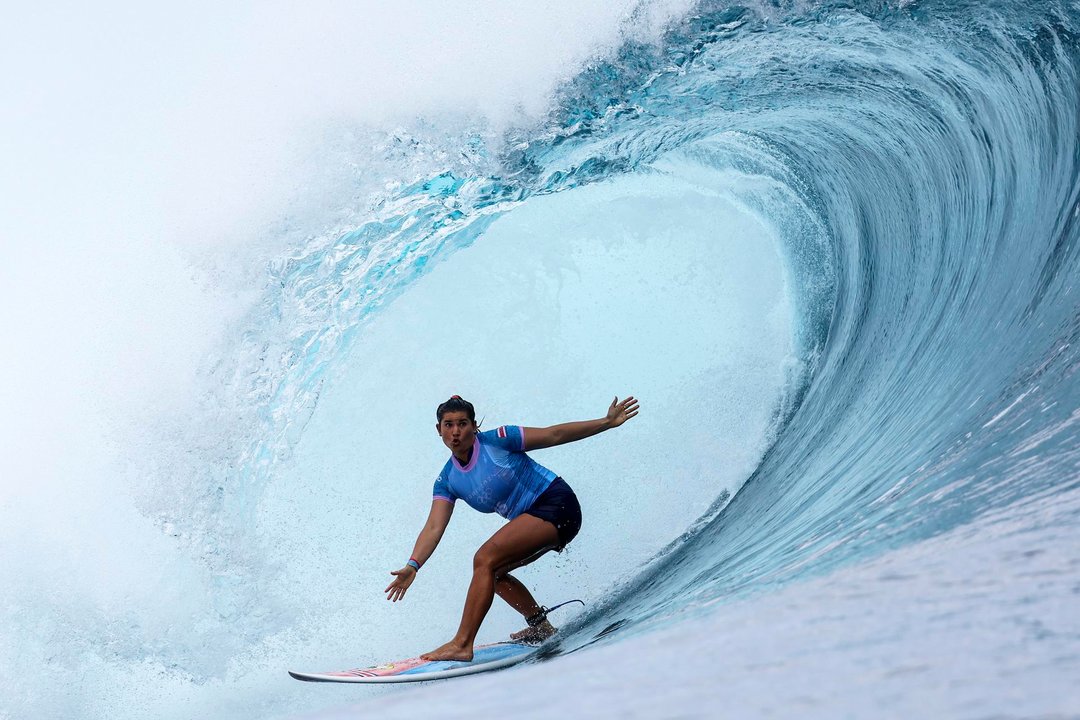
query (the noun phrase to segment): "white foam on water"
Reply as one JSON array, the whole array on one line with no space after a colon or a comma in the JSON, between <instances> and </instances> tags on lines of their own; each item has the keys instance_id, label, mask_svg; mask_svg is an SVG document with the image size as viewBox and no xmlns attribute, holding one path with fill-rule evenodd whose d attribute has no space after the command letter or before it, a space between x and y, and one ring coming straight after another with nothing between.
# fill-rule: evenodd
<instances>
[{"instance_id":1,"label":"white foam on water","mask_svg":"<svg viewBox=\"0 0 1080 720\"><path fill-rule=\"evenodd\" d=\"M304 717L321 720L364 717L408 718L435 713L442 719L484 717L509 712L524 718L562 716L601 718L755 717L798 715L810 718L871 715L883 717L1067 717L1080 700L1075 681L1075 641L1080 624L1071 599L1075 594L1075 548L1080 536L1074 517L1080 506L1080 493L1073 491L1014 505L937 536L773 593L732 602L720 598L710 611L657 630L550 660L497 673L426 686Z\"/></svg>"}]
</instances>

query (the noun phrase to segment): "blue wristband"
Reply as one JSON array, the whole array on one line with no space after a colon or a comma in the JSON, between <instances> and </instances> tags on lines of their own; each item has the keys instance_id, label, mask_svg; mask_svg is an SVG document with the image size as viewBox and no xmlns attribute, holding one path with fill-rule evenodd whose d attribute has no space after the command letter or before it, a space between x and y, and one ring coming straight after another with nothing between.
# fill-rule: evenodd
<instances>
[{"instance_id":1,"label":"blue wristband","mask_svg":"<svg viewBox=\"0 0 1080 720\"><path fill-rule=\"evenodd\" d=\"M407 565L413 567L415 571L419 572L420 566L418 561L414 558L410 558Z\"/></svg>"}]
</instances>

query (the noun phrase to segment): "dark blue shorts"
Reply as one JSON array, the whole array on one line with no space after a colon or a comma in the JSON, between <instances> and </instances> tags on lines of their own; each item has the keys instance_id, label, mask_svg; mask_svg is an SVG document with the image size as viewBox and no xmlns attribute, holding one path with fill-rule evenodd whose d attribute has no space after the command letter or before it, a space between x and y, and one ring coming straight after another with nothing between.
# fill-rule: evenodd
<instances>
[{"instance_id":1,"label":"dark blue shorts","mask_svg":"<svg viewBox=\"0 0 1080 720\"><path fill-rule=\"evenodd\" d=\"M556 477L525 513L550 522L556 527L560 543L556 550L560 551L575 538L581 528L582 518L580 504L573 490L561 477Z\"/></svg>"}]
</instances>

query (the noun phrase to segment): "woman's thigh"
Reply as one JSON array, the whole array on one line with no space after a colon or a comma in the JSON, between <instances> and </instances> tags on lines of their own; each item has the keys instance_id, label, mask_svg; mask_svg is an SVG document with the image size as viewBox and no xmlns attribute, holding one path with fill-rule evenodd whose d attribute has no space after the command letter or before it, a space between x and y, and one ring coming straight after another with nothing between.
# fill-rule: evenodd
<instances>
[{"instance_id":1,"label":"woman's thigh","mask_svg":"<svg viewBox=\"0 0 1080 720\"><path fill-rule=\"evenodd\" d=\"M489 567L500 574L531 562L548 550L558 546L559 542L558 532L553 524L531 515L523 514L515 518L497 531L476 553L475 563Z\"/></svg>"}]
</instances>

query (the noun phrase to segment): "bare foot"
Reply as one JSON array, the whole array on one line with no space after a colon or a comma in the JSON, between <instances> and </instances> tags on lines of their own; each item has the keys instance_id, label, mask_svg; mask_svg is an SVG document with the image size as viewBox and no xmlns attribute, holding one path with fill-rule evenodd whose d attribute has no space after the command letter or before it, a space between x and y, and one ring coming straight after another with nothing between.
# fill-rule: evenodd
<instances>
[{"instance_id":1,"label":"bare foot","mask_svg":"<svg viewBox=\"0 0 1080 720\"><path fill-rule=\"evenodd\" d=\"M456 643L452 640L436 649L420 656L424 660L430 661L443 660L471 661L473 657L473 649L471 645L467 647Z\"/></svg>"},{"instance_id":2,"label":"bare foot","mask_svg":"<svg viewBox=\"0 0 1080 720\"><path fill-rule=\"evenodd\" d=\"M530 644L538 644L551 637L557 632L557 628L551 625L546 618L542 623L534 627L531 626L510 635L512 641Z\"/></svg>"}]
</instances>

